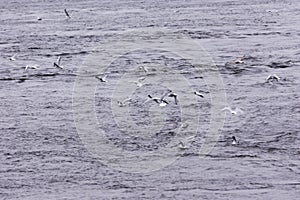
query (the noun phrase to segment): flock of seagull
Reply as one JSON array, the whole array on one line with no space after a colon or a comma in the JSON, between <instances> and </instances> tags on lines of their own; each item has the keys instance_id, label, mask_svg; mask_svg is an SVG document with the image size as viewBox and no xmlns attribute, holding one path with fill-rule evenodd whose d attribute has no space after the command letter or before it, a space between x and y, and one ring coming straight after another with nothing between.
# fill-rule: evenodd
<instances>
[{"instance_id":1,"label":"flock of seagull","mask_svg":"<svg viewBox=\"0 0 300 200\"><path fill-rule=\"evenodd\" d=\"M153 96L149 94L147 99L144 103L151 101L155 102L157 104L161 107L166 107L169 103L169 99L166 98L173 98L176 106L178 103L178 95L172 91L173 90L168 89L165 94L164 94L160 97L153 97ZM244 114L244 111L240 108L236 107L234 108L227 106L220 110L222 111L231 113L233 115L240 115ZM190 147L186 144L193 142L194 136L191 137L184 140L186 141L180 141L177 147L181 150L185 150L189 148ZM280 78L280 77L275 74L272 74L267 77L265 81L268 83L272 84L275 82L279 82ZM133 99L129 98L126 99L122 101L117 101L118 105L118 106L123 107L127 105ZM145 77L141 77L136 81L132 81L132 83L135 83L138 88L142 87L143 86L143 82L145 79ZM107 74L103 74L105 75L100 75L94 76L101 82L107 82ZM245 56L238 58L232 62L230 63L236 64L240 64L244 63ZM231 144L233 145L237 145L238 141L235 136L231 136ZM194 91L193 94L199 97L204 98L204 94L201 93L197 91ZM146 73L149 71L147 67L143 66L142 66L138 68Z\"/></svg>"},{"instance_id":2,"label":"flock of seagull","mask_svg":"<svg viewBox=\"0 0 300 200\"><path fill-rule=\"evenodd\" d=\"M57 56L59 57L57 58L56 62L53 63L53 66L59 69L64 69L64 65L63 67L60 63L61 63L61 56ZM38 69L39 66L37 65L26 65L24 68L26 72L29 69ZM8 59L11 61L16 61L16 58L17 54L13 54L15 55L9 57ZM64 9L64 12L67 18L71 18L70 14L68 13L67 9ZM37 17L37 20L40 21L43 19L41 17Z\"/></svg>"},{"instance_id":3,"label":"flock of seagull","mask_svg":"<svg viewBox=\"0 0 300 200\"><path fill-rule=\"evenodd\" d=\"M149 94L147 100L143 103L146 103L150 101L154 101L156 103L161 107L167 106L169 104L169 100L166 99L169 98L173 98L176 106L178 103L178 95L171 90L169 88L168 91L160 97L153 97L153 96ZM243 114L244 112L241 108L237 108L233 109L230 107L226 107L221 110L221 111L228 112L234 115ZM266 82L269 83L273 84L274 82L278 82L280 81L280 77L275 74L271 74L266 78ZM59 69L63 71L64 67L61 63L61 56L58 56L56 61L52 63L54 67ZM235 64L242 64L246 62L244 60L247 58L244 56L228 63ZM107 74L103 75L96 75L95 78L104 83L107 82ZM129 98L126 99L122 101L117 101L118 105L118 106L122 107L126 106L128 102L129 102L133 99ZM143 82L145 79L145 77L140 77L137 81L133 81L137 86L139 88L143 86ZM26 72L29 69L38 69L39 65L27 65L24 67ZM188 148L183 141L180 141L179 146L178 144L179 149L186 149ZM141 66L138 68L146 73L150 70L145 66ZM235 136L232 136L232 145L234 145L238 144L238 142ZM199 97L204 98L203 94L197 91L194 91L194 95L198 96ZM7 59L11 61L15 61L16 59L17 54L15 54ZM71 18L69 12L65 9L64 8L64 12L67 18ZM36 20L40 21L43 19L39 16ZM191 138L188 138L187 141L191 141Z\"/></svg>"}]
</instances>

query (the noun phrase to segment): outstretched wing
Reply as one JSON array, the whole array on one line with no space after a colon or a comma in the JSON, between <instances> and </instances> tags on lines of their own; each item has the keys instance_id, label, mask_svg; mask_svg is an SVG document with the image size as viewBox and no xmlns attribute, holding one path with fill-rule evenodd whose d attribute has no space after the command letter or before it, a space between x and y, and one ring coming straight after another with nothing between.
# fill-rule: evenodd
<instances>
[{"instance_id":1,"label":"outstretched wing","mask_svg":"<svg viewBox=\"0 0 300 200\"><path fill-rule=\"evenodd\" d=\"M177 106L178 103L177 96L174 96L175 103Z\"/></svg>"},{"instance_id":2,"label":"outstretched wing","mask_svg":"<svg viewBox=\"0 0 300 200\"><path fill-rule=\"evenodd\" d=\"M168 91L164 94L163 95L160 99L162 100L166 99L164 98L169 95L172 91L173 90L168 89Z\"/></svg>"},{"instance_id":3,"label":"outstretched wing","mask_svg":"<svg viewBox=\"0 0 300 200\"><path fill-rule=\"evenodd\" d=\"M232 112L231 108L229 107L225 107L221 110L223 111L227 111Z\"/></svg>"},{"instance_id":4,"label":"outstretched wing","mask_svg":"<svg viewBox=\"0 0 300 200\"><path fill-rule=\"evenodd\" d=\"M70 18L70 16L66 9L64 9L64 11L66 15L66 16Z\"/></svg>"},{"instance_id":5,"label":"outstretched wing","mask_svg":"<svg viewBox=\"0 0 300 200\"><path fill-rule=\"evenodd\" d=\"M57 65L60 65L61 56L58 56L57 61L56 60Z\"/></svg>"},{"instance_id":6,"label":"outstretched wing","mask_svg":"<svg viewBox=\"0 0 300 200\"><path fill-rule=\"evenodd\" d=\"M122 103L124 104L129 101L131 101L131 98L128 98L124 100L123 101Z\"/></svg>"}]
</instances>

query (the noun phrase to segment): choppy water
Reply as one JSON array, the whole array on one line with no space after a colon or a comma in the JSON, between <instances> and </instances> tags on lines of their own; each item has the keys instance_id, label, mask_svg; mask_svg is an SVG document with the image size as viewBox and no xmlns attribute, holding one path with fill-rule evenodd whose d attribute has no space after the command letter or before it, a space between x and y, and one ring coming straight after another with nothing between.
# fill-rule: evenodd
<instances>
[{"instance_id":1,"label":"choppy water","mask_svg":"<svg viewBox=\"0 0 300 200\"><path fill-rule=\"evenodd\" d=\"M48 2L18 0L7 2L3 0L0 4L0 50L1 54L0 81L0 115L0 199L260 199L298 199L300 195L300 152L299 147L300 113L299 94L300 73L299 69L300 61L299 43L300 39L300 4L297 0L291 1L245 1L228 1L224 0L202 1L107 1L73 1L65 2L53 0ZM244 115L227 115L219 140L210 154L203 159L199 159L197 152L202 143L202 137L209 124L208 115L204 114L200 116L199 121L202 129L197 131L197 141L172 164L157 171L145 173L127 173L112 169L101 163L87 151L78 134L74 123L72 101L73 88L79 69L86 57L95 53L95 48L127 31L144 29L164 28L172 33L186 35L198 41L210 55L216 64L223 80L227 98L227 105L244 109ZM138 152L153 151L167 144L174 135L173 130L181 119L176 105L164 111L171 116L165 128L168 134L158 133L148 140L142 138L123 135L110 117L105 118L110 106L109 92L111 87L99 83L95 95L96 103L95 108L97 117L108 125L104 127L109 133L109 141L127 151ZM137 124L155 130L158 120L149 124L149 114L155 114L157 110L145 110L139 102L151 91L158 95L162 93L162 88L155 88L147 85L138 89L130 112ZM191 67L179 59L170 59L154 53L149 56L145 56L141 62L153 64L174 66L183 74ZM110 67L112 72L107 78L115 82L122 74L123 66L133 65L132 61L121 58ZM209 93L204 89L205 97L188 108L208 113L210 108ZM191 80L192 86L199 89L205 86L202 74L188 73L187 78ZM281 77L281 81L271 84L264 82L267 76L274 73ZM59 70L53 67L53 63L60 54L65 70ZM26 64L39 65L39 69L24 71ZM240 64L231 63L237 58L245 55L246 60ZM230 139L233 134L238 138L240 144L233 146ZM71 19L65 18L63 8L68 8ZM17 53L16 60L11 62L8 58ZM37 17L43 18L38 22Z\"/></svg>"}]
</instances>

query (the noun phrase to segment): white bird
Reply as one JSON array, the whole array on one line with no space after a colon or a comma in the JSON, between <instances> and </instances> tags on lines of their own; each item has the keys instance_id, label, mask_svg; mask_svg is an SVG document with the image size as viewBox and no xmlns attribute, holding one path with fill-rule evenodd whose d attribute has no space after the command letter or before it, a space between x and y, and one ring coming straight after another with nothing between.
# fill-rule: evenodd
<instances>
[{"instance_id":1,"label":"white bird","mask_svg":"<svg viewBox=\"0 0 300 200\"><path fill-rule=\"evenodd\" d=\"M275 74L271 75L269 75L266 79L267 82L271 82L276 81L278 82L280 79L280 77L279 77Z\"/></svg>"},{"instance_id":2,"label":"white bird","mask_svg":"<svg viewBox=\"0 0 300 200\"><path fill-rule=\"evenodd\" d=\"M67 10L65 8L64 11L67 17L70 18L71 18Z\"/></svg>"},{"instance_id":3,"label":"white bird","mask_svg":"<svg viewBox=\"0 0 300 200\"><path fill-rule=\"evenodd\" d=\"M31 68L32 69L37 69L39 67L36 65L26 65L25 70L26 71Z\"/></svg>"},{"instance_id":4,"label":"white bird","mask_svg":"<svg viewBox=\"0 0 300 200\"><path fill-rule=\"evenodd\" d=\"M181 140L178 145L178 148L181 150L185 150L189 148L189 147L185 145Z\"/></svg>"},{"instance_id":5,"label":"white bird","mask_svg":"<svg viewBox=\"0 0 300 200\"><path fill-rule=\"evenodd\" d=\"M203 94L199 92L195 91L194 93L195 95L200 97L203 98L204 98Z\"/></svg>"},{"instance_id":6,"label":"white bird","mask_svg":"<svg viewBox=\"0 0 300 200\"><path fill-rule=\"evenodd\" d=\"M186 141L189 142L194 142L195 141L195 137L197 136L194 135L192 136L190 136L186 138Z\"/></svg>"},{"instance_id":7,"label":"white bird","mask_svg":"<svg viewBox=\"0 0 300 200\"><path fill-rule=\"evenodd\" d=\"M100 82L107 82L106 78L107 76L107 74L100 76L99 75L95 76L99 81L100 79Z\"/></svg>"},{"instance_id":8,"label":"white bird","mask_svg":"<svg viewBox=\"0 0 300 200\"><path fill-rule=\"evenodd\" d=\"M162 107L166 106L166 105L170 103L166 100L164 99L167 97L175 98L174 99L176 106L177 104L177 96L179 96L175 93L171 91L173 90L168 89L168 91L163 95L161 96L163 97L158 98L160 97L153 97L150 95L148 95L149 98L157 103ZM149 101L148 99L145 103L148 101Z\"/></svg>"},{"instance_id":9,"label":"white bird","mask_svg":"<svg viewBox=\"0 0 300 200\"><path fill-rule=\"evenodd\" d=\"M232 136L232 145L236 145L238 143L235 136Z\"/></svg>"},{"instance_id":10,"label":"white bird","mask_svg":"<svg viewBox=\"0 0 300 200\"><path fill-rule=\"evenodd\" d=\"M233 63L238 64L243 64L244 63L243 58L238 58L234 61L233 62Z\"/></svg>"},{"instance_id":11,"label":"white bird","mask_svg":"<svg viewBox=\"0 0 300 200\"><path fill-rule=\"evenodd\" d=\"M54 67L56 67L60 69L63 69L65 67L61 65L60 66L61 56L58 56L57 61L53 63Z\"/></svg>"},{"instance_id":12,"label":"white bird","mask_svg":"<svg viewBox=\"0 0 300 200\"><path fill-rule=\"evenodd\" d=\"M189 125L190 124L184 123L182 125L181 123L180 129L186 129Z\"/></svg>"},{"instance_id":13,"label":"white bird","mask_svg":"<svg viewBox=\"0 0 300 200\"><path fill-rule=\"evenodd\" d=\"M9 57L9 60L14 61L17 59L15 58L17 54L12 55L14 56Z\"/></svg>"},{"instance_id":14,"label":"white bird","mask_svg":"<svg viewBox=\"0 0 300 200\"><path fill-rule=\"evenodd\" d=\"M235 108L233 111L233 109L229 107L226 107L221 110L223 111L227 111L232 112L230 113L235 115L238 114L243 114L244 113L243 110L239 109L241 108Z\"/></svg>"},{"instance_id":15,"label":"white bird","mask_svg":"<svg viewBox=\"0 0 300 200\"><path fill-rule=\"evenodd\" d=\"M178 95L175 93L171 91L173 90L169 90L168 94L167 92L166 95L161 98L165 99L163 98L168 97L174 98L174 101L177 106L178 101L177 98Z\"/></svg>"},{"instance_id":16,"label":"white bird","mask_svg":"<svg viewBox=\"0 0 300 200\"><path fill-rule=\"evenodd\" d=\"M148 72L148 68L145 66L140 66L139 69L142 70L147 73Z\"/></svg>"},{"instance_id":17,"label":"white bird","mask_svg":"<svg viewBox=\"0 0 300 200\"><path fill-rule=\"evenodd\" d=\"M117 101L119 107L123 107L127 105L125 104L129 101L131 101L131 98L128 98L122 101Z\"/></svg>"},{"instance_id":18,"label":"white bird","mask_svg":"<svg viewBox=\"0 0 300 200\"><path fill-rule=\"evenodd\" d=\"M138 87L142 87L143 85L142 81L146 80L145 79L145 77L140 77L140 79L139 77L137 81L133 81L133 84L134 82L137 86Z\"/></svg>"},{"instance_id":19,"label":"white bird","mask_svg":"<svg viewBox=\"0 0 300 200\"><path fill-rule=\"evenodd\" d=\"M245 57L246 58L245 54L244 56L240 57L230 63L239 64L243 64L244 62Z\"/></svg>"},{"instance_id":20,"label":"white bird","mask_svg":"<svg viewBox=\"0 0 300 200\"><path fill-rule=\"evenodd\" d=\"M150 98L150 99L145 102L145 103L149 101L150 100L152 100L158 104L159 104L160 107L163 107L167 105L169 103L167 101L162 98L157 97L153 97L150 95L147 96Z\"/></svg>"}]
</instances>

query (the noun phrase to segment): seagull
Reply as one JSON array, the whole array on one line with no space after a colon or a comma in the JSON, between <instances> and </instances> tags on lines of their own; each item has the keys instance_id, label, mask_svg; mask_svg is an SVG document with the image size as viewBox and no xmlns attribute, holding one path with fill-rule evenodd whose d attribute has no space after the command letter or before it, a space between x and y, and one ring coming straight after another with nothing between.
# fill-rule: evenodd
<instances>
[{"instance_id":1,"label":"seagull","mask_svg":"<svg viewBox=\"0 0 300 200\"><path fill-rule=\"evenodd\" d=\"M190 136L186 138L186 141L190 142L194 142L195 141L195 137L197 136L194 135L192 136Z\"/></svg>"},{"instance_id":2,"label":"seagull","mask_svg":"<svg viewBox=\"0 0 300 200\"><path fill-rule=\"evenodd\" d=\"M233 63L238 64L243 64L244 63L243 58L239 58L234 61L233 62Z\"/></svg>"},{"instance_id":3,"label":"seagull","mask_svg":"<svg viewBox=\"0 0 300 200\"><path fill-rule=\"evenodd\" d=\"M53 63L54 67L56 67L60 69L63 69L65 67L61 65L60 66L61 56L58 56L57 61Z\"/></svg>"},{"instance_id":4,"label":"seagull","mask_svg":"<svg viewBox=\"0 0 300 200\"><path fill-rule=\"evenodd\" d=\"M148 71L148 70L146 66L140 66L139 69L142 70L147 73Z\"/></svg>"},{"instance_id":5,"label":"seagull","mask_svg":"<svg viewBox=\"0 0 300 200\"><path fill-rule=\"evenodd\" d=\"M37 69L39 67L36 65L26 65L25 70L26 72L29 68L33 69Z\"/></svg>"},{"instance_id":6,"label":"seagull","mask_svg":"<svg viewBox=\"0 0 300 200\"><path fill-rule=\"evenodd\" d=\"M67 17L70 18L71 18L69 14L65 8L64 11Z\"/></svg>"},{"instance_id":7,"label":"seagull","mask_svg":"<svg viewBox=\"0 0 300 200\"><path fill-rule=\"evenodd\" d=\"M277 81L277 83L280 79L280 77L279 77L275 74L271 75L269 75L266 79L267 82Z\"/></svg>"},{"instance_id":8,"label":"seagull","mask_svg":"<svg viewBox=\"0 0 300 200\"><path fill-rule=\"evenodd\" d=\"M168 89L168 90L163 96L159 98L160 97L153 97L150 95L148 95L149 98L157 103L162 107L166 106L166 105L170 103L164 99L167 97L171 97L174 98L176 106L177 104L177 96L179 96L175 93L171 91L173 90ZM148 101L149 101L148 99L145 103Z\"/></svg>"},{"instance_id":9,"label":"seagull","mask_svg":"<svg viewBox=\"0 0 300 200\"><path fill-rule=\"evenodd\" d=\"M235 136L232 136L232 145L236 145L238 143Z\"/></svg>"},{"instance_id":10,"label":"seagull","mask_svg":"<svg viewBox=\"0 0 300 200\"><path fill-rule=\"evenodd\" d=\"M171 90L169 88L168 91L160 98L162 99L166 99L164 98L169 97L174 98L174 99L176 106L178 101L177 98L178 95Z\"/></svg>"},{"instance_id":11,"label":"seagull","mask_svg":"<svg viewBox=\"0 0 300 200\"><path fill-rule=\"evenodd\" d=\"M128 98L122 101L117 101L119 107L123 107L126 106L126 102L131 101L131 98Z\"/></svg>"},{"instance_id":12,"label":"seagull","mask_svg":"<svg viewBox=\"0 0 300 200\"><path fill-rule=\"evenodd\" d=\"M9 57L9 60L14 61L17 59L15 58L17 54L12 55L14 56Z\"/></svg>"},{"instance_id":13,"label":"seagull","mask_svg":"<svg viewBox=\"0 0 300 200\"><path fill-rule=\"evenodd\" d=\"M145 77L140 77L137 81L133 81L133 83L134 83L138 86L136 87L141 87L144 85L141 83L144 79L145 81Z\"/></svg>"},{"instance_id":14,"label":"seagull","mask_svg":"<svg viewBox=\"0 0 300 200\"><path fill-rule=\"evenodd\" d=\"M175 103L177 106L177 101L178 103L177 98L178 95L170 90L169 94L168 92L166 96L169 97L174 98Z\"/></svg>"},{"instance_id":15,"label":"seagull","mask_svg":"<svg viewBox=\"0 0 300 200\"><path fill-rule=\"evenodd\" d=\"M153 97L150 95L148 95L149 98L155 102L159 104L160 107L163 107L167 105L169 103L167 101L162 98L157 97ZM148 100L145 102L146 103Z\"/></svg>"},{"instance_id":16,"label":"seagull","mask_svg":"<svg viewBox=\"0 0 300 200\"><path fill-rule=\"evenodd\" d=\"M238 58L231 63L238 64L243 64L244 62L245 57L246 58L245 54L244 56Z\"/></svg>"},{"instance_id":17,"label":"seagull","mask_svg":"<svg viewBox=\"0 0 300 200\"><path fill-rule=\"evenodd\" d=\"M182 125L181 123L180 129L185 129L190 125L187 123L183 123Z\"/></svg>"},{"instance_id":18,"label":"seagull","mask_svg":"<svg viewBox=\"0 0 300 200\"><path fill-rule=\"evenodd\" d=\"M235 115L238 114L243 114L244 112L239 108L235 108L233 111L230 107L226 107L221 110L223 111L227 111L232 112L230 113Z\"/></svg>"},{"instance_id":19,"label":"seagull","mask_svg":"<svg viewBox=\"0 0 300 200\"><path fill-rule=\"evenodd\" d=\"M102 76L97 75L97 76L94 77L97 78L99 80L101 81L99 82L107 82L106 78L107 76L107 74L106 74Z\"/></svg>"},{"instance_id":20,"label":"seagull","mask_svg":"<svg viewBox=\"0 0 300 200\"><path fill-rule=\"evenodd\" d=\"M204 98L203 94L200 93L196 91L195 90L194 94L202 98Z\"/></svg>"},{"instance_id":21,"label":"seagull","mask_svg":"<svg viewBox=\"0 0 300 200\"><path fill-rule=\"evenodd\" d=\"M185 145L181 140L178 145L178 148L181 150L185 150L189 148L189 147Z\"/></svg>"}]
</instances>

